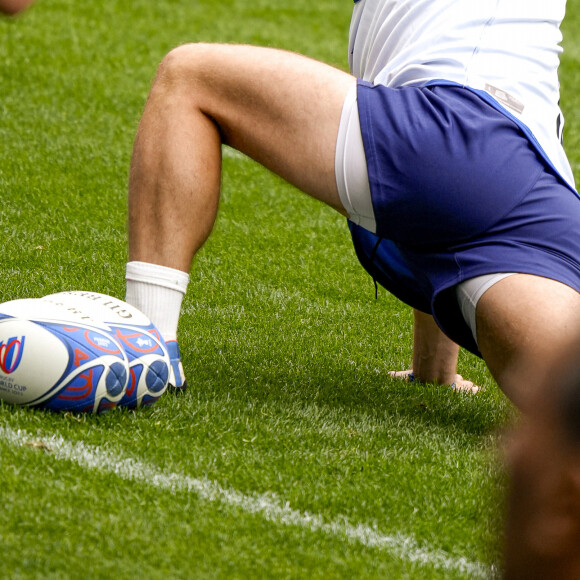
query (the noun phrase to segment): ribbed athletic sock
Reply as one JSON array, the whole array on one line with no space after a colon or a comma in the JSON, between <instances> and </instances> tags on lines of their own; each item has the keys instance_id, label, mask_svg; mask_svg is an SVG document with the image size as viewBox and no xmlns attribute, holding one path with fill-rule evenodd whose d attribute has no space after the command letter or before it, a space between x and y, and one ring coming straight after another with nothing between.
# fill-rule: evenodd
<instances>
[{"instance_id":1,"label":"ribbed athletic sock","mask_svg":"<svg viewBox=\"0 0 580 580\"><path fill-rule=\"evenodd\" d=\"M134 261L126 264L126 302L141 310L156 325L165 341L176 340L182 300L187 288L189 276L186 272L163 266L144 262Z\"/></svg>"}]
</instances>

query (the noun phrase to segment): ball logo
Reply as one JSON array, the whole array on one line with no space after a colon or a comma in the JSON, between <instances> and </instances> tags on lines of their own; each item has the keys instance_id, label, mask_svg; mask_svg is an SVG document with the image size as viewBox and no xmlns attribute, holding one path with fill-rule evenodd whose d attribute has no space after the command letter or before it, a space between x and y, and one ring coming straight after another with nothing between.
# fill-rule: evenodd
<instances>
[{"instance_id":1,"label":"ball logo","mask_svg":"<svg viewBox=\"0 0 580 580\"><path fill-rule=\"evenodd\" d=\"M3 342L0 343L0 369L6 374L11 374L17 369L21 361L24 347L25 337L24 336L20 339L17 337L13 337L7 340L6 344Z\"/></svg>"},{"instance_id":2,"label":"ball logo","mask_svg":"<svg viewBox=\"0 0 580 580\"><path fill-rule=\"evenodd\" d=\"M120 351L113 341L102 335L87 330L84 334L86 341L91 345L101 351L113 354L119 353Z\"/></svg>"}]
</instances>

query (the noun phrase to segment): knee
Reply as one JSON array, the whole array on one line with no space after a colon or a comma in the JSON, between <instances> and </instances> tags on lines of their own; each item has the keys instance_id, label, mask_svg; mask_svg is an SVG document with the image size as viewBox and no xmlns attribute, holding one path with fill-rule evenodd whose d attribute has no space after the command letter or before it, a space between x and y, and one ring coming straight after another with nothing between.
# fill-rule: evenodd
<instances>
[{"instance_id":1,"label":"knee","mask_svg":"<svg viewBox=\"0 0 580 580\"><path fill-rule=\"evenodd\" d=\"M204 64L208 63L211 52L211 45L202 43L191 43L182 45L170 51L164 58L159 66L155 82L157 84L163 84L175 87L185 84L189 86L201 77Z\"/></svg>"}]
</instances>

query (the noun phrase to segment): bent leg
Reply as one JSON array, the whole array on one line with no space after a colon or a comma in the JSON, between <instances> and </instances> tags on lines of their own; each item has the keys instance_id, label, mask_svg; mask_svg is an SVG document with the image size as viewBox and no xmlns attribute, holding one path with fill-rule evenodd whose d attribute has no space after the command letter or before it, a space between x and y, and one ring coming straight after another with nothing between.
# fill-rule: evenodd
<instances>
[{"instance_id":1,"label":"bent leg","mask_svg":"<svg viewBox=\"0 0 580 580\"><path fill-rule=\"evenodd\" d=\"M305 192L345 214L337 192L334 167L336 141L344 97L357 80L346 73L305 57L279 50L245 46L221 45L185 45L169 53L160 67L142 117L134 146L129 185L129 260L158 264L188 272L194 255L210 234L217 214L221 173L221 144L225 143L243 152Z\"/></svg>"},{"instance_id":2,"label":"bent leg","mask_svg":"<svg viewBox=\"0 0 580 580\"><path fill-rule=\"evenodd\" d=\"M580 367L580 316L580 294L575 290L559 282L536 276L516 274L500 281L484 293L476 308L478 344L484 359L498 384L511 400L524 411L532 409L547 395L556 377L567 371L561 365L570 365L569 372L578 372L574 367Z\"/></svg>"}]
</instances>

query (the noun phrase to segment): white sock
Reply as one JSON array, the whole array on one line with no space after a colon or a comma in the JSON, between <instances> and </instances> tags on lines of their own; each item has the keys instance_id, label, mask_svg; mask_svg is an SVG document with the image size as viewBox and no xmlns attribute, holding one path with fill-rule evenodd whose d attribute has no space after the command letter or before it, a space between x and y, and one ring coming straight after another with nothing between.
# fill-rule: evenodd
<instances>
[{"instance_id":1,"label":"white sock","mask_svg":"<svg viewBox=\"0 0 580 580\"><path fill-rule=\"evenodd\" d=\"M177 330L183 296L186 292L189 279L189 275L185 272L167 267L144 262L133 261L126 264L126 301L140 310L156 325L165 341L177 340Z\"/></svg>"}]
</instances>

